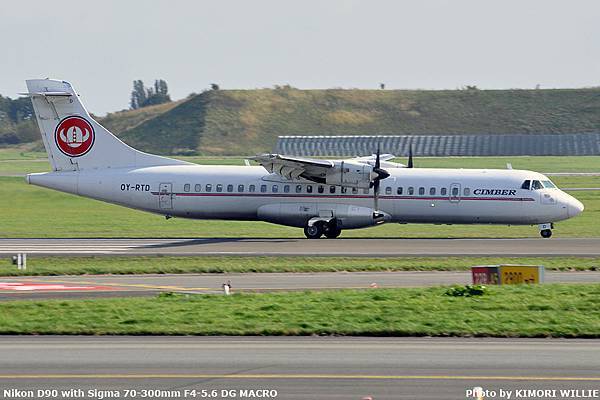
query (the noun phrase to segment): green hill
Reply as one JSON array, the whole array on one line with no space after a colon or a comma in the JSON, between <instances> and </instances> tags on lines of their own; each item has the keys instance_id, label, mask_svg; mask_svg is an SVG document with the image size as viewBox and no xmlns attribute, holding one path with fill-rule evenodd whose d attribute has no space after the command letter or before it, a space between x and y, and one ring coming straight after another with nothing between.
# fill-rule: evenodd
<instances>
[{"instance_id":1,"label":"green hill","mask_svg":"<svg viewBox=\"0 0 600 400\"><path fill-rule=\"evenodd\" d=\"M136 110L113 113L99 120L130 145L146 151L164 154L210 154L243 155L272 150L278 135L426 134L446 134L567 133L600 132L600 89L510 90L459 90L437 91L402 90L300 90L285 87L274 89L207 91L180 101Z\"/></svg>"},{"instance_id":2,"label":"green hill","mask_svg":"<svg viewBox=\"0 0 600 400\"><path fill-rule=\"evenodd\" d=\"M174 151L195 150L202 154L250 154L271 150L275 143L278 135L426 134L488 133L493 134L516 133L555 133L600 132L600 89L526 90L464 90L442 91L376 90L299 90L289 89L225 90L205 92L189 99L171 110L122 133L123 140L146 150L166 154Z\"/></svg>"}]
</instances>

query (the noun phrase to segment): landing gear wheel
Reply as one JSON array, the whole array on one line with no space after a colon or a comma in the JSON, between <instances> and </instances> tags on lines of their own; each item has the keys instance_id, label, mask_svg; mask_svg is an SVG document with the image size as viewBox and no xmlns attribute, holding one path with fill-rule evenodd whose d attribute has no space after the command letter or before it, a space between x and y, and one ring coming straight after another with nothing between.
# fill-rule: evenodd
<instances>
[{"instance_id":1,"label":"landing gear wheel","mask_svg":"<svg viewBox=\"0 0 600 400\"><path fill-rule=\"evenodd\" d=\"M541 230L540 233L543 238L550 238L552 235L552 230L550 229L543 229L545 230Z\"/></svg>"},{"instance_id":2,"label":"landing gear wheel","mask_svg":"<svg viewBox=\"0 0 600 400\"><path fill-rule=\"evenodd\" d=\"M324 233L325 236L329 239L334 239L338 237L341 233L342 230L340 228L336 227L330 227L330 228L325 230Z\"/></svg>"},{"instance_id":3,"label":"landing gear wheel","mask_svg":"<svg viewBox=\"0 0 600 400\"><path fill-rule=\"evenodd\" d=\"M311 226L307 226L304 228L304 232L305 236L309 239L317 239L321 237L323 233L323 229L322 224L318 223L316 223Z\"/></svg>"}]
</instances>

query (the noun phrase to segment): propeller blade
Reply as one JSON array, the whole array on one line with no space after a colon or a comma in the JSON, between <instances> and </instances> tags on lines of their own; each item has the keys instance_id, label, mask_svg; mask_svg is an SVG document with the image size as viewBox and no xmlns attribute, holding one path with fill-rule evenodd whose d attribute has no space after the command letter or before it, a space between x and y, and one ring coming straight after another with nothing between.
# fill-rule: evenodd
<instances>
[{"instance_id":1,"label":"propeller blade","mask_svg":"<svg viewBox=\"0 0 600 400\"><path fill-rule=\"evenodd\" d=\"M378 205L379 193L380 183L379 179L376 178L374 182L374 187L373 185L374 193L374 199L373 197L374 203L374 214L377 214L379 210Z\"/></svg>"},{"instance_id":2,"label":"propeller blade","mask_svg":"<svg viewBox=\"0 0 600 400\"><path fill-rule=\"evenodd\" d=\"M373 169L374 172L377 173L378 176L377 176L376 180L380 180L385 179L391 175L385 170L380 168L377 169Z\"/></svg>"},{"instance_id":3,"label":"propeller blade","mask_svg":"<svg viewBox=\"0 0 600 400\"><path fill-rule=\"evenodd\" d=\"M413 168L413 160L412 143L409 148L409 156L407 166L407 168Z\"/></svg>"},{"instance_id":4,"label":"propeller blade","mask_svg":"<svg viewBox=\"0 0 600 400\"><path fill-rule=\"evenodd\" d=\"M390 174L385 170L381 168L380 157L380 149L378 145L375 163L372 171L378 175L373 179L372 186L374 190L373 196L374 206L373 204L374 214L374 218L378 218L380 213L379 212L378 202L379 198L380 190L380 181L390 176Z\"/></svg>"}]
</instances>

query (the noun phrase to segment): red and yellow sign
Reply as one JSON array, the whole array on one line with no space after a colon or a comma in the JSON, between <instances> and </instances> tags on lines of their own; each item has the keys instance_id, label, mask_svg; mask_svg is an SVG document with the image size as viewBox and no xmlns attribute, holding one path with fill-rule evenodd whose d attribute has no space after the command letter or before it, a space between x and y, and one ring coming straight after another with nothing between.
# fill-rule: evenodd
<instances>
[{"instance_id":1,"label":"red and yellow sign","mask_svg":"<svg viewBox=\"0 0 600 400\"><path fill-rule=\"evenodd\" d=\"M489 265L485 266L477 266L471 267L473 284L498 284L502 285L511 284L533 284L542 283L544 279L544 266L519 265Z\"/></svg>"}]
</instances>

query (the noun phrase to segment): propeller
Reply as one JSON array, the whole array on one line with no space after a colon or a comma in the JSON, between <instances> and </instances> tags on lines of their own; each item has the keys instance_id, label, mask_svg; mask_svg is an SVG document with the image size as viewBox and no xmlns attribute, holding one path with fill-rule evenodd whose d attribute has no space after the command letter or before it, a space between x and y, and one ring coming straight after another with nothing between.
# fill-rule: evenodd
<instances>
[{"instance_id":1,"label":"propeller","mask_svg":"<svg viewBox=\"0 0 600 400\"><path fill-rule=\"evenodd\" d=\"M379 146L377 150L375 164L373 168L373 172L377 175L373 180L372 184L374 191L374 217L376 218L380 216L379 211L378 205L380 186L380 181L390 176L390 174L385 170L381 168L380 159L380 149Z\"/></svg>"},{"instance_id":2,"label":"propeller","mask_svg":"<svg viewBox=\"0 0 600 400\"><path fill-rule=\"evenodd\" d=\"M407 168L413 168L413 160L412 143L409 148L409 155L408 159Z\"/></svg>"}]
</instances>

